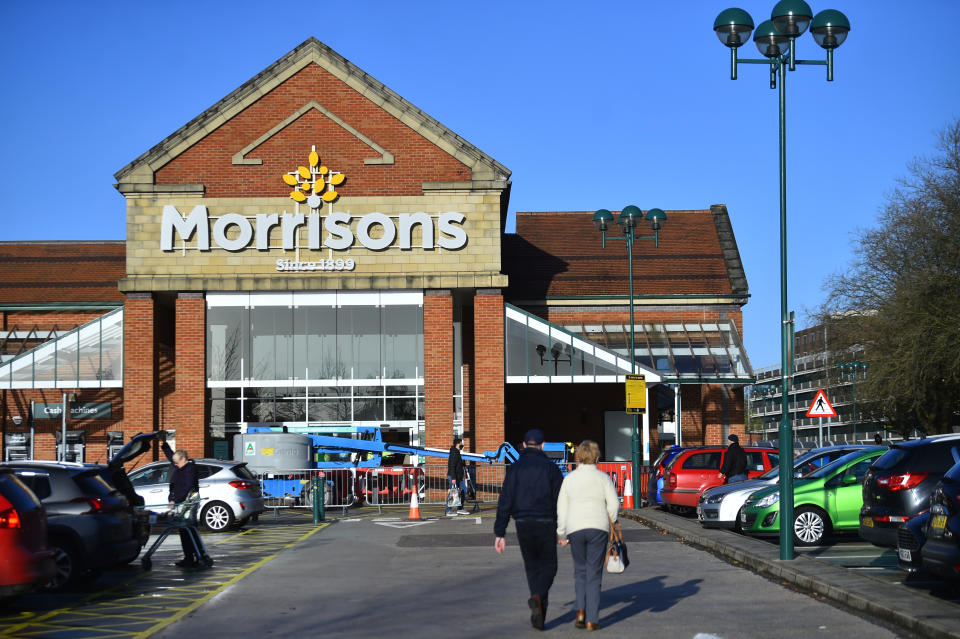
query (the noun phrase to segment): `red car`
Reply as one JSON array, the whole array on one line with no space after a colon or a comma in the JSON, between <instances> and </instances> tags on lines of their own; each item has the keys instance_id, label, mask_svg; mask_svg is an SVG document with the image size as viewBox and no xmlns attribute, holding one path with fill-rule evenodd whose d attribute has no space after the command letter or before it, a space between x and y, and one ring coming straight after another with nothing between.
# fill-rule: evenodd
<instances>
[{"instance_id":1,"label":"red car","mask_svg":"<svg viewBox=\"0 0 960 639\"><path fill-rule=\"evenodd\" d=\"M664 484L661 493L663 500L671 510L692 509L696 507L700 494L709 488L723 484L723 479L718 476L727 448L722 446L705 446L686 449L672 459L666 469L664 476ZM745 446L744 450L747 457L747 478L754 478L778 465L779 455L777 449Z\"/></svg>"},{"instance_id":2,"label":"red car","mask_svg":"<svg viewBox=\"0 0 960 639\"><path fill-rule=\"evenodd\" d=\"M28 591L51 580L56 572L53 552L46 548L47 524L45 511L41 503L30 489L11 472L0 469L0 599Z\"/></svg>"}]
</instances>

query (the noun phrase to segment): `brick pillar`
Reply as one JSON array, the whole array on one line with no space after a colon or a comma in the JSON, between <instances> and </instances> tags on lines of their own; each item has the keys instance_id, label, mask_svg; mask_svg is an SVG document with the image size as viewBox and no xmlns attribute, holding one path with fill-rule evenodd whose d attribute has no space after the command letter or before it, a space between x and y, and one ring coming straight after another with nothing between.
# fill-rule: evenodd
<instances>
[{"instance_id":1,"label":"brick pillar","mask_svg":"<svg viewBox=\"0 0 960 639\"><path fill-rule=\"evenodd\" d=\"M474 299L474 354L473 389L474 427L476 447L479 451L496 449L505 437L505 358L504 301L500 289L479 289Z\"/></svg>"},{"instance_id":2,"label":"brick pillar","mask_svg":"<svg viewBox=\"0 0 960 639\"><path fill-rule=\"evenodd\" d=\"M207 435L205 372L205 301L202 293L180 292L175 305L175 370L174 414L177 446L185 449L194 457L212 456L212 452Z\"/></svg>"},{"instance_id":3,"label":"brick pillar","mask_svg":"<svg viewBox=\"0 0 960 639\"><path fill-rule=\"evenodd\" d=\"M129 432L148 432L158 429L157 362L157 351L155 337L155 303L151 293L131 293L126 296L124 304L124 358L123 399L124 431Z\"/></svg>"},{"instance_id":4,"label":"brick pillar","mask_svg":"<svg viewBox=\"0 0 960 639\"><path fill-rule=\"evenodd\" d=\"M424 300L424 366L425 388L425 443L427 447L449 448L452 442L453 430L454 357L453 320L453 301L449 290L426 290Z\"/></svg>"}]
</instances>

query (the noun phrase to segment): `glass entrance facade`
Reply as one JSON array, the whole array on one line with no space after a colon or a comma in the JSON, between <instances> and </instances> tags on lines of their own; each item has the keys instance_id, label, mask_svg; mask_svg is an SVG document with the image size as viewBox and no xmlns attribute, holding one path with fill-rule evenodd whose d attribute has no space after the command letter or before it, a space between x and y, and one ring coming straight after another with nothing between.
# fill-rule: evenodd
<instances>
[{"instance_id":1,"label":"glass entrance facade","mask_svg":"<svg viewBox=\"0 0 960 639\"><path fill-rule=\"evenodd\" d=\"M424 364L423 297L422 291L346 291L340 292L232 293L207 293L206 375L210 398L210 426L223 426L227 432L249 425L283 424L294 428L327 425L385 425L419 431L424 415Z\"/></svg>"}]
</instances>

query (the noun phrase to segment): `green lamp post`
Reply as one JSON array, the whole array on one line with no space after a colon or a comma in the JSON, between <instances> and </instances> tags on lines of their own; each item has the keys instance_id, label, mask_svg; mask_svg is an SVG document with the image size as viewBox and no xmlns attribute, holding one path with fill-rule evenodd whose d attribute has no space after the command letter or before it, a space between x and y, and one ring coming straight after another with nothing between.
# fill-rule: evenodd
<instances>
[{"instance_id":1,"label":"green lamp post","mask_svg":"<svg viewBox=\"0 0 960 639\"><path fill-rule=\"evenodd\" d=\"M852 382L852 435L853 443L856 444L857 414L856 386L858 377L861 379L866 377L866 373L869 363L857 360L849 362L845 362L838 364L841 379Z\"/></svg>"},{"instance_id":2,"label":"green lamp post","mask_svg":"<svg viewBox=\"0 0 960 639\"><path fill-rule=\"evenodd\" d=\"M627 250L629 270L629 312L630 330L629 357L632 372L637 373L635 343L633 271L633 245L636 240L654 239L655 249L659 246L659 231L666 221L667 217L664 211L658 208L649 209L645 216L639 208L631 204L623 208L617 221L623 235L610 237L609 239L625 240ZM637 414L634 412L631 437L631 458L633 491L636 500L642 494L640 490L640 438ZM600 209L593 214L593 221L597 229L601 234L601 246L605 248L608 232L614 220L613 214L608 209ZM652 236L637 236L636 232L644 218L653 232ZM644 465L649 464L649 445L644 450L643 461Z\"/></svg>"},{"instance_id":3,"label":"green lamp post","mask_svg":"<svg viewBox=\"0 0 960 639\"><path fill-rule=\"evenodd\" d=\"M782 404L779 438L780 460L790 460L793 456L793 434L789 411L789 378L792 373L791 322L787 301L786 155L785 70L794 71L797 65L827 65L827 81L833 81L833 50L842 44L850 30L850 23L840 11L826 10L814 15L809 5L802 0L782 0L773 7L770 19L756 27L753 40L764 59L738 59L737 51L749 38L754 28L754 21L747 12L738 8L727 9L720 13L714 22L714 30L720 40L731 51L731 79L737 79L737 64L753 64L768 65L770 86L774 90L779 82L779 159L780 207L781 352ZM791 473L780 473L780 558L788 561L794 559L793 530L793 478ZM796 40L809 28L816 42L827 52L827 60L798 60L795 56Z\"/></svg>"}]
</instances>

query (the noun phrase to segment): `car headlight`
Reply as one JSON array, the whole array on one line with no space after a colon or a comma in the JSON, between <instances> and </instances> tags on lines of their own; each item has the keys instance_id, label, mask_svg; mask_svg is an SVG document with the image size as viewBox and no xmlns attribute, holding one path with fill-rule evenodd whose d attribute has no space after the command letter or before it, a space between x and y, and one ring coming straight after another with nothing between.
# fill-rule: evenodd
<instances>
[{"instance_id":1,"label":"car headlight","mask_svg":"<svg viewBox=\"0 0 960 639\"><path fill-rule=\"evenodd\" d=\"M765 508L771 506L775 504L779 501L779 491L775 491L759 499L755 504L759 508Z\"/></svg>"},{"instance_id":2,"label":"car headlight","mask_svg":"<svg viewBox=\"0 0 960 639\"><path fill-rule=\"evenodd\" d=\"M718 495L706 495L703 501L707 504L718 504L723 500L724 496L723 493Z\"/></svg>"}]
</instances>

